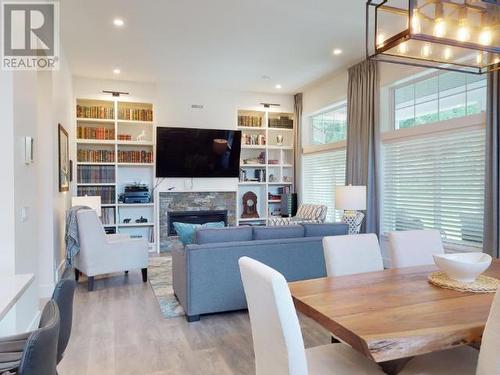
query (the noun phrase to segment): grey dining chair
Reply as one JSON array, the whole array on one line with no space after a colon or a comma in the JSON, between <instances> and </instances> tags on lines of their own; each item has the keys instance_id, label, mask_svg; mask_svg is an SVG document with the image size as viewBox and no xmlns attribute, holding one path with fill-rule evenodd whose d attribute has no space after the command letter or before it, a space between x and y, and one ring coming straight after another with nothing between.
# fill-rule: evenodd
<instances>
[{"instance_id":1,"label":"grey dining chair","mask_svg":"<svg viewBox=\"0 0 500 375\"><path fill-rule=\"evenodd\" d=\"M61 361L71 335L73 310L73 304L76 282L71 279L62 279L57 283L53 293L52 298L58 306L60 318L60 325L57 349L57 365ZM32 332L27 332L21 334L0 338L0 374L6 371L14 371L18 368L25 344ZM39 329L43 321L41 319Z\"/></svg>"},{"instance_id":2,"label":"grey dining chair","mask_svg":"<svg viewBox=\"0 0 500 375\"><path fill-rule=\"evenodd\" d=\"M51 299L44 308L40 323L40 328L30 334L25 344L19 364L18 375L57 375L57 349L60 323L59 310L55 301Z\"/></svg>"}]
</instances>

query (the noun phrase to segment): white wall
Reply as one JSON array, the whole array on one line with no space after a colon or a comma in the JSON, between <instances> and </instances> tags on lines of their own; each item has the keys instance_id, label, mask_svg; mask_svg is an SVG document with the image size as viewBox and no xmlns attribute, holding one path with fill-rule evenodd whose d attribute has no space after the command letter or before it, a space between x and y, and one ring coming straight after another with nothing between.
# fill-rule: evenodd
<instances>
[{"instance_id":1,"label":"white wall","mask_svg":"<svg viewBox=\"0 0 500 375\"><path fill-rule=\"evenodd\" d=\"M230 129L237 129L237 109L263 109L261 102L267 102L280 104L279 111L293 112L293 97L289 95L278 95L221 90L209 87L189 86L177 84L161 83L153 84L111 80L99 80L80 77L75 77L73 81L75 98L90 98L110 100L112 96L102 93L103 89L129 92L130 95L122 96L122 100L145 102L150 102L154 104L156 117L155 122L157 126ZM164 180L157 188L157 192L164 191L171 188L175 191L189 190L196 191L236 191L238 178L226 179L197 178L191 179L168 178ZM192 104L203 105L203 109L192 109Z\"/></svg>"},{"instance_id":2,"label":"white wall","mask_svg":"<svg viewBox=\"0 0 500 375\"><path fill-rule=\"evenodd\" d=\"M72 76L66 60L62 54L60 70L52 75L52 119L50 123L51 128L52 152L53 156L52 167L52 183L51 194L53 198L52 210L53 214L52 220L53 224L53 252L56 281L60 278L64 267L65 253L64 233L65 229L65 217L66 211L71 205L71 192L60 193L58 187L59 182L58 167L58 124L61 124L69 134L71 140L74 136L75 130L73 90L72 81ZM70 142L70 153L76 155L75 147Z\"/></svg>"},{"instance_id":3,"label":"white wall","mask_svg":"<svg viewBox=\"0 0 500 375\"><path fill-rule=\"evenodd\" d=\"M348 67L344 69L333 73L325 77L306 86L303 90L303 112L305 116L309 115L322 110L342 100L346 100L348 83ZM383 63L379 63L380 81L380 86L385 86L396 82L407 77L416 74L422 70L418 68L402 65Z\"/></svg>"},{"instance_id":4,"label":"white wall","mask_svg":"<svg viewBox=\"0 0 500 375\"><path fill-rule=\"evenodd\" d=\"M0 160L2 160L2 168L0 168L0 208L0 237L2 240L0 247L0 275L15 274L15 226L14 217L15 213L14 196L14 154L13 97L12 93L13 89L13 73L0 70L0 122L2 125L2 135L0 138Z\"/></svg>"},{"instance_id":5,"label":"white wall","mask_svg":"<svg viewBox=\"0 0 500 375\"><path fill-rule=\"evenodd\" d=\"M3 129L0 150L2 154L2 174L0 194L2 201L1 219L2 247L0 254L0 273L5 274L35 274L35 280L9 314L8 325L2 324L2 332L24 331L35 326L39 312L39 299L49 297L56 281L56 265L61 259L62 249L60 220L55 219L54 211L64 212L67 206L67 196L55 196L58 186L54 177L57 173L57 119L66 118L69 125L71 121L61 114L61 108L71 108L72 97L70 76L68 66L63 62L61 71L49 72L38 72L30 71L6 73L0 72L0 108ZM25 165L25 144L23 139L28 136L34 138L34 164ZM56 107L52 93L60 89L67 96L59 100Z\"/></svg>"}]
</instances>

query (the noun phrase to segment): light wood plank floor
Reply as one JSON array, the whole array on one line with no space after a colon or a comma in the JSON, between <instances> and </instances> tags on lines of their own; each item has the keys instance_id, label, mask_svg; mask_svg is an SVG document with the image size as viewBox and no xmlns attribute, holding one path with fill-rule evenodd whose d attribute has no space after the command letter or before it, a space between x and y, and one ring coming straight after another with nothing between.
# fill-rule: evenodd
<instances>
[{"instance_id":1,"label":"light wood plank floor","mask_svg":"<svg viewBox=\"0 0 500 375\"><path fill-rule=\"evenodd\" d=\"M187 323L184 317L169 319L163 318L149 283L142 283L140 272L130 271L129 276L119 275L96 281L94 292L87 292L85 283L79 283L75 296L73 329L71 339L63 360L59 366L59 375L114 375L139 374L144 375L187 374L191 375L254 374L254 361L250 326L247 312L237 312L204 316L199 322ZM300 317L306 347L328 344L331 336L314 322L305 317Z\"/></svg>"}]
</instances>

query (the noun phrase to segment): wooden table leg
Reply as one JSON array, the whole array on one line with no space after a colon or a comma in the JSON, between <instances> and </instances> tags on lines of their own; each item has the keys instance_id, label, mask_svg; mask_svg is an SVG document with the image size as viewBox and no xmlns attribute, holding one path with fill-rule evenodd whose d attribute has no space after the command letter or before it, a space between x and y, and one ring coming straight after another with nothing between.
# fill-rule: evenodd
<instances>
[{"instance_id":1,"label":"wooden table leg","mask_svg":"<svg viewBox=\"0 0 500 375\"><path fill-rule=\"evenodd\" d=\"M395 375L399 373L404 367L413 357L408 357L410 358L405 358L389 361L384 362L380 362L379 364L384 372L389 375Z\"/></svg>"}]
</instances>

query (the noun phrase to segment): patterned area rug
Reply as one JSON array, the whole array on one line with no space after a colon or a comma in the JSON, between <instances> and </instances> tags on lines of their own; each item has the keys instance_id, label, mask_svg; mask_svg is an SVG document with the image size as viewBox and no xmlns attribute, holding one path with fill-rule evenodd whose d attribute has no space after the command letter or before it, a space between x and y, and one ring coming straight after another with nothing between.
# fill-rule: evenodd
<instances>
[{"instance_id":1,"label":"patterned area rug","mask_svg":"<svg viewBox=\"0 0 500 375\"><path fill-rule=\"evenodd\" d=\"M149 261L148 276L151 286L159 304L162 315L166 318L172 318L186 315L174 294L172 283L172 260L171 256L162 256L160 257L151 257Z\"/></svg>"}]
</instances>

